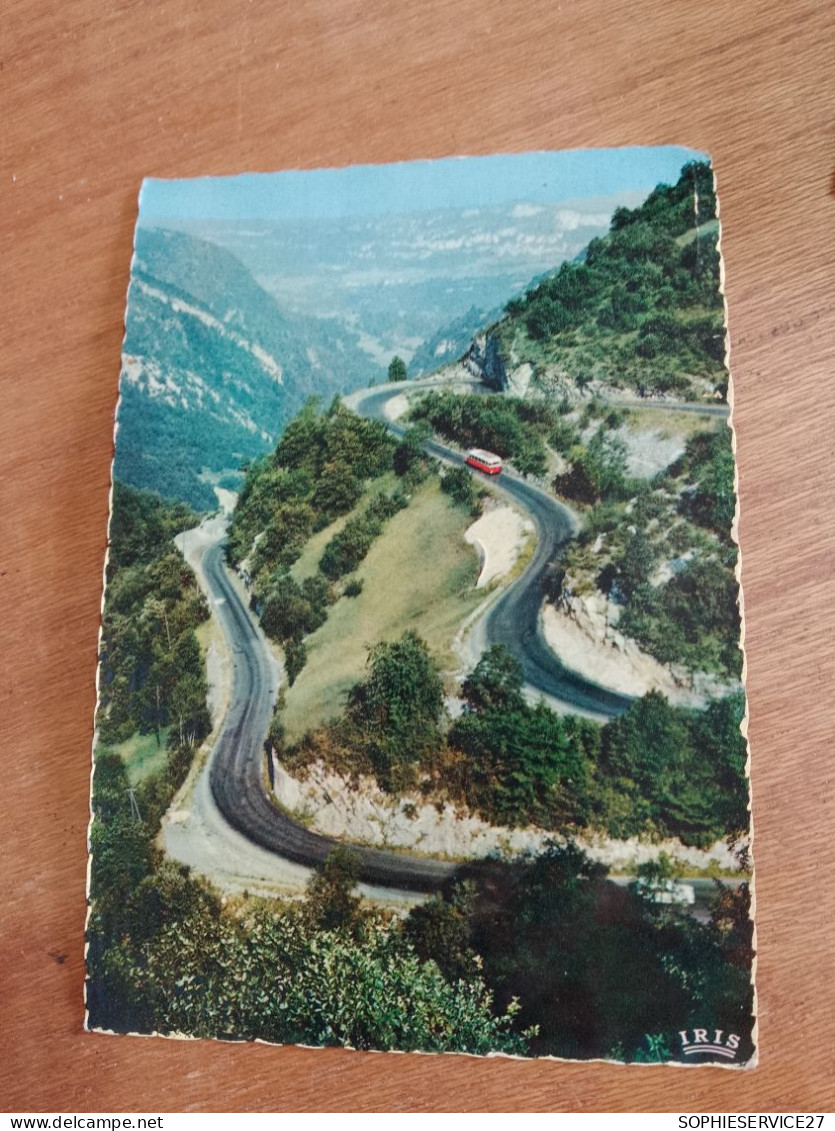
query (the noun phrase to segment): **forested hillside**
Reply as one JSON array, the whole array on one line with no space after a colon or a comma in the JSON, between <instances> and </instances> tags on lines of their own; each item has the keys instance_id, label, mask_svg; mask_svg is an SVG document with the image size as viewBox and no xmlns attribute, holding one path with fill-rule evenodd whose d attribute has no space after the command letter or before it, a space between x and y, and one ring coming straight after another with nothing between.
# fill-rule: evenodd
<instances>
[{"instance_id":1,"label":"forested hillside","mask_svg":"<svg viewBox=\"0 0 835 1131\"><path fill-rule=\"evenodd\" d=\"M309 640L325 623L335 605L344 619L344 603L357 601L367 616L363 566L370 552L381 541L397 515L409 508L416 509L416 521L431 522L432 531L423 533L424 545L445 528L444 513L452 505L462 505L459 538L440 548L437 557L457 563L465 529L480 506L468 475L445 482L447 500L422 448L419 430L397 442L381 422L362 419L336 401L324 412L312 401L291 421L273 455L263 457L248 468L229 532L229 554L234 561L244 564L251 580L251 601L267 634L284 647L290 689L306 665ZM384 594L371 592L367 599L376 604L390 602L393 618L397 604L393 577ZM410 522L395 540L394 550L408 549L413 541ZM339 656L331 655L330 665L337 670L353 642L344 641ZM403 587L420 588L418 581L402 574ZM477 575L475 553L472 557L472 585Z\"/></svg>"},{"instance_id":2,"label":"forested hillside","mask_svg":"<svg viewBox=\"0 0 835 1131\"><path fill-rule=\"evenodd\" d=\"M100 741L105 747L126 741L136 732L154 734L159 745L162 731L169 731L169 748L191 747L207 733L206 680L195 630L210 614L192 571L173 543L173 537L196 523L196 516L186 505L168 505L152 494L115 483L107 576L107 600L103 619L100 656L98 725Z\"/></svg>"},{"instance_id":3,"label":"forested hillside","mask_svg":"<svg viewBox=\"0 0 835 1131\"><path fill-rule=\"evenodd\" d=\"M659 185L637 209L616 208L607 235L592 240L580 262L567 262L554 274L506 306L507 315L487 331L498 342L507 373L529 363L538 387L551 390L584 389L594 384L625 388L647 395L670 393L689 399L704 399L725 388L723 306L719 283L718 225L712 171L706 162L686 164L676 185Z\"/></svg>"},{"instance_id":4,"label":"forested hillside","mask_svg":"<svg viewBox=\"0 0 835 1131\"><path fill-rule=\"evenodd\" d=\"M139 228L137 234L126 324L115 474L122 482L156 491L165 497L184 500L199 508L210 508L215 501L210 485L199 478L201 471L226 472L272 447L287 422L313 391L327 396L366 384L380 373L346 328L326 319L286 318L272 298L233 255L213 244L179 232Z\"/></svg>"},{"instance_id":5,"label":"forested hillside","mask_svg":"<svg viewBox=\"0 0 835 1131\"><path fill-rule=\"evenodd\" d=\"M409 630L398 640L369 643L368 675L348 690L343 715L291 742L284 742L279 729L276 739L283 762L300 770L319 762L344 775L373 775L384 790L397 796L417 786L440 804L451 798L497 826L520 827L532 824L564 835L595 830L619 839L632 836L677 838L686 844L707 847L722 839L740 837L747 825L746 749L739 727L744 707L741 695L715 701L704 713L673 708L660 693L650 693L605 726L574 716L561 717L542 703L531 707L524 698L521 665L501 645L490 648L461 687L462 710L452 718L443 697L443 673L419 634Z\"/></svg>"}]
</instances>

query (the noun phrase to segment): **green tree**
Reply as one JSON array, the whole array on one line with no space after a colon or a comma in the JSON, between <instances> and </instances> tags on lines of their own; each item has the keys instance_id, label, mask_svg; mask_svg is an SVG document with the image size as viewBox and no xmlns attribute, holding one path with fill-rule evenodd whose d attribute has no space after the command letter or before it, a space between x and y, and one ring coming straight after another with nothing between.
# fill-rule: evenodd
<instances>
[{"instance_id":1,"label":"green tree","mask_svg":"<svg viewBox=\"0 0 835 1131\"><path fill-rule=\"evenodd\" d=\"M513 708L463 714L454 724L449 735L450 746L465 755L466 795L469 803L492 822L517 826L535 822L547 828L566 829L585 820L588 769L582 747L556 714L543 705L529 707L523 702Z\"/></svg>"},{"instance_id":2,"label":"green tree","mask_svg":"<svg viewBox=\"0 0 835 1131\"><path fill-rule=\"evenodd\" d=\"M594 435L587 446L583 462L584 470L594 490L596 497L600 499L621 497L625 487L625 475L626 449L624 441L618 436L609 434L602 427Z\"/></svg>"},{"instance_id":3,"label":"green tree","mask_svg":"<svg viewBox=\"0 0 835 1131\"><path fill-rule=\"evenodd\" d=\"M454 885L448 897L437 894L412 909L405 923L405 933L421 959L434 959L449 982L455 982L463 978L469 980L478 972L480 959L469 946L469 918L473 911L476 895L476 884L471 880L464 880Z\"/></svg>"},{"instance_id":4,"label":"green tree","mask_svg":"<svg viewBox=\"0 0 835 1131\"><path fill-rule=\"evenodd\" d=\"M361 497L364 484L352 473L352 465L339 461L329 461L324 466L314 489L311 504L316 514L316 528L321 529L338 516L351 510Z\"/></svg>"},{"instance_id":5,"label":"green tree","mask_svg":"<svg viewBox=\"0 0 835 1131\"><path fill-rule=\"evenodd\" d=\"M605 428L599 428L587 445L578 444L567 453L570 463L569 470L553 480L556 492L579 502L591 504L603 501L616 501L627 495L626 462L626 448L622 439Z\"/></svg>"},{"instance_id":6,"label":"green tree","mask_svg":"<svg viewBox=\"0 0 835 1131\"><path fill-rule=\"evenodd\" d=\"M549 828L560 828L583 821L586 815L589 765L586 740L581 728L566 723L544 705L528 706L522 694L522 667L503 645L492 645L461 688L467 705L463 714L453 725L449 734L449 746L464 755L461 785L469 803L492 821L517 825L536 821Z\"/></svg>"},{"instance_id":7,"label":"green tree","mask_svg":"<svg viewBox=\"0 0 835 1131\"><path fill-rule=\"evenodd\" d=\"M305 544L312 533L316 516L311 506L304 502L289 501L277 504L270 518L260 532L260 537L251 556L254 573L283 567L288 569L299 557Z\"/></svg>"},{"instance_id":8,"label":"green tree","mask_svg":"<svg viewBox=\"0 0 835 1131\"><path fill-rule=\"evenodd\" d=\"M494 643L480 659L474 670L465 680L462 686L462 693L470 710L475 712L515 710L524 704L521 692L523 684L523 673L521 664L504 645Z\"/></svg>"},{"instance_id":9,"label":"green tree","mask_svg":"<svg viewBox=\"0 0 835 1131\"><path fill-rule=\"evenodd\" d=\"M658 552L642 528L638 528L630 536L623 551L615 563L615 574L620 590L627 600L639 593L645 592L658 559Z\"/></svg>"},{"instance_id":10,"label":"green tree","mask_svg":"<svg viewBox=\"0 0 835 1131\"><path fill-rule=\"evenodd\" d=\"M443 712L443 684L425 643L414 631L408 630L398 641L378 644L369 650L370 678L352 688L348 698L349 717L362 728L368 753L383 788L396 789L410 781L416 764L430 760L440 747L441 735L439 727Z\"/></svg>"},{"instance_id":11,"label":"green tree","mask_svg":"<svg viewBox=\"0 0 835 1131\"><path fill-rule=\"evenodd\" d=\"M264 600L261 613L261 619L264 630L269 636L284 643L293 640L297 642L323 624L327 615L322 602L312 599L310 594L305 592L290 574L284 573L274 578Z\"/></svg>"},{"instance_id":12,"label":"green tree","mask_svg":"<svg viewBox=\"0 0 835 1131\"><path fill-rule=\"evenodd\" d=\"M394 355L390 363L388 369L388 382L401 382L406 380L408 375L406 364L399 356Z\"/></svg>"},{"instance_id":13,"label":"green tree","mask_svg":"<svg viewBox=\"0 0 835 1131\"><path fill-rule=\"evenodd\" d=\"M703 433L691 438L688 442L684 460L684 467L695 478L695 488L684 493L680 509L696 522L714 531L725 540L729 539L736 506L735 477L735 464L728 428L714 433Z\"/></svg>"},{"instance_id":14,"label":"green tree","mask_svg":"<svg viewBox=\"0 0 835 1131\"><path fill-rule=\"evenodd\" d=\"M681 753L688 744L687 728L682 713L676 711L660 692L653 691L632 703L626 713L610 722L603 730L601 759L604 767L618 775L639 780L641 784L654 790L665 772L677 763Z\"/></svg>"},{"instance_id":15,"label":"green tree","mask_svg":"<svg viewBox=\"0 0 835 1131\"><path fill-rule=\"evenodd\" d=\"M358 856L348 848L340 846L332 850L308 883L306 907L316 927L326 930L341 928L357 929L361 919L361 898L352 894L360 875L360 861Z\"/></svg>"},{"instance_id":16,"label":"green tree","mask_svg":"<svg viewBox=\"0 0 835 1131\"><path fill-rule=\"evenodd\" d=\"M352 697L351 704L358 714L384 729L399 736L406 736L412 729L436 725L442 712L443 700L442 683L425 643L413 630L408 630L397 642L376 644L369 653L370 677Z\"/></svg>"},{"instance_id":17,"label":"green tree","mask_svg":"<svg viewBox=\"0 0 835 1131\"><path fill-rule=\"evenodd\" d=\"M285 645L285 663L288 683L291 687L307 662L307 648L303 641L291 639Z\"/></svg>"},{"instance_id":18,"label":"green tree","mask_svg":"<svg viewBox=\"0 0 835 1131\"><path fill-rule=\"evenodd\" d=\"M607 724L601 734L599 777L601 784L611 783L618 798L632 800L624 806L603 790L603 817L612 836L628 836L657 830L680 838L685 843L707 848L717 840L738 835L747 828L747 783L745 777L745 745L739 727L744 707L742 695L712 702L704 713L673 708L659 692L652 692L633 703L625 714Z\"/></svg>"},{"instance_id":19,"label":"green tree","mask_svg":"<svg viewBox=\"0 0 835 1131\"><path fill-rule=\"evenodd\" d=\"M431 434L431 428L426 421L421 421L407 429L395 450L393 458L393 466L396 474L402 478L409 477L417 483L421 480L428 468L428 458L425 451L425 445Z\"/></svg>"},{"instance_id":20,"label":"green tree","mask_svg":"<svg viewBox=\"0 0 835 1131\"><path fill-rule=\"evenodd\" d=\"M514 456L514 463L519 472L526 478L530 475L541 478L546 475L548 468L548 458L541 437L537 436L526 436L518 443Z\"/></svg>"},{"instance_id":21,"label":"green tree","mask_svg":"<svg viewBox=\"0 0 835 1131\"><path fill-rule=\"evenodd\" d=\"M445 470L441 480L441 489L460 505L466 507L474 517L481 514L482 508L481 498L482 494L475 485L472 475L466 467L450 467Z\"/></svg>"}]
</instances>

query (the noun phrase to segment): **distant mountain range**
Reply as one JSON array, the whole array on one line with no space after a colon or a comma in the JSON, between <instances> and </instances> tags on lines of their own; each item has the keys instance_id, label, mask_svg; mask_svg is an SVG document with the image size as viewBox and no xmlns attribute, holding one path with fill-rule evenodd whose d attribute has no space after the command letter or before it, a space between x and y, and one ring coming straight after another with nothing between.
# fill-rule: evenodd
<instances>
[{"instance_id":1,"label":"distant mountain range","mask_svg":"<svg viewBox=\"0 0 835 1131\"><path fill-rule=\"evenodd\" d=\"M126 320L115 470L117 479L202 508L213 506L216 500L204 473L227 471L274 447L284 425L312 393L325 399L379 379L384 371L359 347L357 335L334 320L287 316L234 255L216 245L179 231L138 229Z\"/></svg>"},{"instance_id":2,"label":"distant mountain range","mask_svg":"<svg viewBox=\"0 0 835 1131\"><path fill-rule=\"evenodd\" d=\"M303 219L227 221L194 220L173 222L194 236L217 243L234 254L287 314L334 317L359 334L361 343L373 358L386 365L395 352L409 362L419 353L418 370L425 371L427 342L452 335L440 329L466 317L473 307L488 314L501 310L510 298L523 292L535 277L553 270L607 230L610 214L617 205L639 203L641 193L630 193L543 205L520 201L491 206L430 208L417 212L389 213Z\"/></svg>"},{"instance_id":3,"label":"distant mountain range","mask_svg":"<svg viewBox=\"0 0 835 1131\"><path fill-rule=\"evenodd\" d=\"M410 375L426 374L461 357L482 327L498 320L508 302L606 230L608 197L550 206L519 203L479 209L436 209L418 213L272 222L179 221L171 227L138 227L126 320L115 475L121 481L203 509L216 505L211 483L273 447L286 424L311 394L326 400L383 379L395 352L409 362Z\"/></svg>"}]
</instances>

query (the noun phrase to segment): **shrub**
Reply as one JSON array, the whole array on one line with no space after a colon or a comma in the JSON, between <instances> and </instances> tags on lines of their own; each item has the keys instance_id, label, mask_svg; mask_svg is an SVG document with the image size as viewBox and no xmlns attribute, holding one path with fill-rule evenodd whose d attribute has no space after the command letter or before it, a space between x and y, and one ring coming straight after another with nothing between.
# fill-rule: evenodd
<instances>
[{"instance_id":1,"label":"shrub","mask_svg":"<svg viewBox=\"0 0 835 1131\"><path fill-rule=\"evenodd\" d=\"M293 685L297 677L305 665L307 658L307 649L305 643L299 640L289 640L285 646L286 671L289 685Z\"/></svg>"},{"instance_id":2,"label":"shrub","mask_svg":"<svg viewBox=\"0 0 835 1131\"><path fill-rule=\"evenodd\" d=\"M467 508L475 516L481 514L482 508L481 498L483 494L477 488L470 472L464 467L448 468L441 480L441 489L452 498L454 502Z\"/></svg>"}]
</instances>

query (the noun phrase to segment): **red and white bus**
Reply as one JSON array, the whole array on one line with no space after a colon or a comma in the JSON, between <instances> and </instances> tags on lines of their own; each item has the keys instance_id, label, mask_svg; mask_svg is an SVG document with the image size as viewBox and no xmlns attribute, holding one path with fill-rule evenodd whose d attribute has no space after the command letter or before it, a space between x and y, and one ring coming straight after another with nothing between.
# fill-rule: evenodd
<instances>
[{"instance_id":1,"label":"red and white bus","mask_svg":"<svg viewBox=\"0 0 835 1131\"><path fill-rule=\"evenodd\" d=\"M502 470L502 461L499 456L491 452L477 448L469 450L465 461L467 465L489 475L498 475Z\"/></svg>"}]
</instances>

